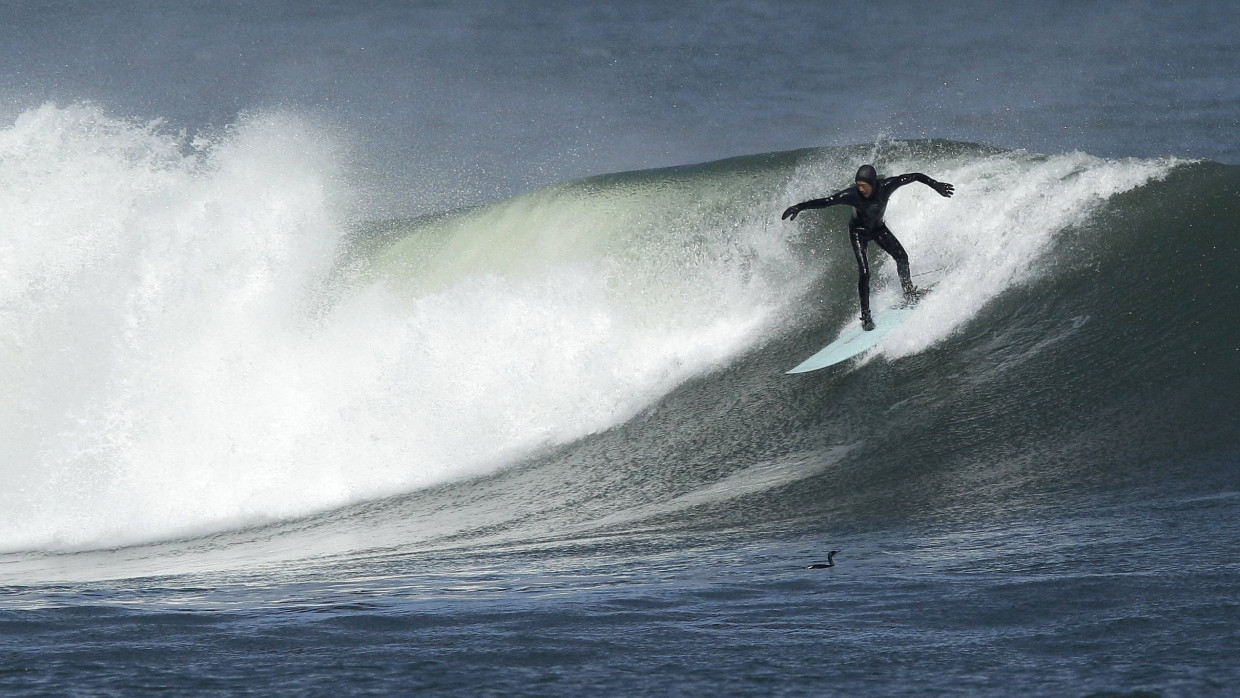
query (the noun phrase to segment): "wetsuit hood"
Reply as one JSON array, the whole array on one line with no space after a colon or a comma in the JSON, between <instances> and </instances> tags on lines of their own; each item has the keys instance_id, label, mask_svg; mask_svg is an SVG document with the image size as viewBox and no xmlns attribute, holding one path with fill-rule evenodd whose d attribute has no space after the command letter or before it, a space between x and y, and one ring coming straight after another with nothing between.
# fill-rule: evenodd
<instances>
[{"instance_id":1,"label":"wetsuit hood","mask_svg":"<svg viewBox=\"0 0 1240 698\"><path fill-rule=\"evenodd\" d=\"M876 170L872 165L867 164L861 166L857 171L854 181L866 182L873 186L877 184L878 178Z\"/></svg>"}]
</instances>

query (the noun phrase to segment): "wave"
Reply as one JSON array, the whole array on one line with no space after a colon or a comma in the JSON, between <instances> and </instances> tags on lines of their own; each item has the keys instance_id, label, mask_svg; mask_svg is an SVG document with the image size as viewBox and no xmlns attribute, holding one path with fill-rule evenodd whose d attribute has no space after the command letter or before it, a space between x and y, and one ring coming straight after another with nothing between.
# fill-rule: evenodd
<instances>
[{"instance_id":1,"label":"wave","mask_svg":"<svg viewBox=\"0 0 1240 698\"><path fill-rule=\"evenodd\" d=\"M721 214L692 213L668 237L657 239L654 218L627 250L590 247L607 236L610 216L649 217L639 201L617 201L609 211L592 211L589 200L538 219L541 193L479 211L411 223L408 235L372 267L410 264L414 246L439 239L453 255L421 275L360 275L347 258L332 149L312 127L284 114L255 117L213 140L162 133L157 126L116 120L89 106L46 107L26 113L5 134L4 203L14 222L5 237L2 386L12 399L0 414L0 436L7 445L3 472L16 486L4 494L1 549L112 546L281 520L493 470L548 445L564 443L623 421L680 381L735 354L764 333L797 284L786 244L765 230L728 221L726 237L702 227ZM464 232L440 235L445 224Z\"/></svg>"},{"instance_id":2,"label":"wave","mask_svg":"<svg viewBox=\"0 0 1240 698\"><path fill-rule=\"evenodd\" d=\"M12 398L0 410L7 490L0 494L0 550L112 547L252 527L220 539L224 548L263 546L257 558L341 553L371 547L477 545L692 526L729 526L817 517L852 526L897 512L973 510L1023 493L1067 490L1172 458L1181 470L1235 449L1235 421L1218 408L1234 398L1235 323L1219 322L1234 300L1235 167L1164 160L1104 160L1077 153L1046 156L941 141L764 154L687 167L610 175L557 185L489 206L347 230L332 152L312 127L288 117L260 117L196 148L155 128L116 121L88 107L28 111L0 137L0 202L14 214L0 257L1 385ZM844 211L828 210L787 223L777 219L785 205L840 188L863 159L886 173L920 170L958 186L950 202L913 186L894 197L887 216L920 271L939 270L940 286L880 352L847 367L794 378L782 374L855 316L855 271L843 232ZM896 292L883 261L878 302ZM1189 191L1197 209L1176 207Z\"/></svg>"}]
</instances>

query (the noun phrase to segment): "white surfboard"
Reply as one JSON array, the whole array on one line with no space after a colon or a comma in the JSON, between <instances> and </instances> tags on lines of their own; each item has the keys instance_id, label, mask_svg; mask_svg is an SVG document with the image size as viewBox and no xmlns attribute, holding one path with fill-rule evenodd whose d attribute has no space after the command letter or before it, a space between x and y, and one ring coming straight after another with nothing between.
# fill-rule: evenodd
<instances>
[{"instance_id":1,"label":"white surfboard","mask_svg":"<svg viewBox=\"0 0 1240 698\"><path fill-rule=\"evenodd\" d=\"M871 313L876 329L869 331L863 330L859 322L855 321L834 341L789 371L788 374L802 373L817 370L838 364L876 347L886 336L912 314L914 306L896 306Z\"/></svg>"}]
</instances>

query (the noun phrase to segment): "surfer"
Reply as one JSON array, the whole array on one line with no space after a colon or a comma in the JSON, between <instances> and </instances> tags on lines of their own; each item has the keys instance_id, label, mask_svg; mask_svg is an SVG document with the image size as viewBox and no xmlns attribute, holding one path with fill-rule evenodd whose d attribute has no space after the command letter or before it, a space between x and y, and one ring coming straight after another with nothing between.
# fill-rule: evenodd
<instances>
[{"instance_id":1,"label":"surfer","mask_svg":"<svg viewBox=\"0 0 1240 698\"><path fill-rule=\"evenodd\" d=\"M879 179L874 166L866 164L857 169L854 185L825 198L810 200L788 207L782 214L782 219L793 221L802 210L849 204L855 210L849 223L849 238L857 261L859 276L858 284L862 327L868 331L874 329L869 302L869 268L867 254L868 243L872 240L895 260L904 293L909 300L916 300L921 294L912 281L907 253L885 224L883 218L889 198L899 188L914 181L926 184L944 197L951 197L955 191L953 185L935 180L921 173L911 173Z\"/></svg>"}]
</instances>

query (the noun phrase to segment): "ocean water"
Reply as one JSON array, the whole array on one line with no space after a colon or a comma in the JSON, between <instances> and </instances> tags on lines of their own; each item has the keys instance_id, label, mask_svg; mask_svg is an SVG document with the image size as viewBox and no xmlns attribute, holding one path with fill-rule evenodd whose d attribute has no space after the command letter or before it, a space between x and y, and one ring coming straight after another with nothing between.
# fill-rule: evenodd
<instances>
[{"instance_id":1,"label":"ocean water","mask_svg":"<svg viewBox=\"0 0 1240 698\"><path fill-rule=\"evenodd\" d=\"M824 5L797 3L77 3L11 2L0 8L0 685L4 695L1000 695L1163 696L1234 695L1240 680L1240 415L1238 64L1240 11L1222 2ZM831 208L780 221L786 205L837 191L865 161L887 174L920 171L957 186L951 200L912 184L893 198L886 217L932 292L876 351L836 368L795 376L786 371L856 321L855 266L844 234L848 212ZM876 251L875 304L896 301L895 266ZM808 570L836 549L835 567Z\"/></svg>"}]
</instances>

